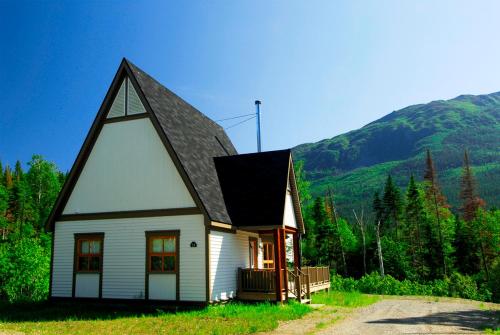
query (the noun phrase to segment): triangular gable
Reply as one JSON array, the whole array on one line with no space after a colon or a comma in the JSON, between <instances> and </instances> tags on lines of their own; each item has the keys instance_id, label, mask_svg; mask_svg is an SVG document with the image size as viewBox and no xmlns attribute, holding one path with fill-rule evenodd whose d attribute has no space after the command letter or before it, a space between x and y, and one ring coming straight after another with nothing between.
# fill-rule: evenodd
<instances>
[{"instance_id":1,"label":"triangular gable","mask_svg":"<svg viewBox=\"0 0 500 335\"><path fill-rule=\"evenodd\" d=\"M127 61L123 59L103 102L99 110L81 149L71 169L67 179L55 203L46 225L47 230L52 231L56 220L60 217L76 184L99 136L107 119L111 122L118 121L124 117L135 118L141 118L148 117L177 169L197 207L201 209L206 215L204 208L193 186L173 149L172 148L155 115L152 111L146 98L139 87ZM126 103L122 103L124 99Z\"/></svg>"},{"instance_id":2,"label":"triangular gable","mask_svg":"<svg viewBox=\"0 0 500 335\"><path fill-rule=\"evenodd\" d=\"M284 224L286 224L287 216L292 213L289 212L293 210L294 218L293 222L295 222L297 228L301 233L305 233L305 226L303 220L300 203L300 200L297 186L295 176L293 161L291 154L290 153L289 169L287 186L285 203L284 214ZM290 197L291 199L287 198Z\"/></svg>"},{"instance_id":3,"label":"triangular gable","mask_svg":"<svg viewBox=\"0 0 500 335\"><path fill-rule=\"evenodd\" d=\"M122 80L119 90L114 99L107 115L107 119L118 117L121 117L129 115L134 115L146 113L146 110L139 97L130 79L128 77Z\"/></svg>"}]
</instances>

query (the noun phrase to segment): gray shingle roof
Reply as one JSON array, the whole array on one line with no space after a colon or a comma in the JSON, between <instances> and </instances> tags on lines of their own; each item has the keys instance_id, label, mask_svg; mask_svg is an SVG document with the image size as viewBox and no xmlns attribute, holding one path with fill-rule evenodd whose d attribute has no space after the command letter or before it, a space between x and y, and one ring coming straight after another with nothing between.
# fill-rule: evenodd
<instances>
[{"instance_id":1,"label":"gray shingle roof","mask_svg":"<svg viewBox=\"0 0 500 335\"><path fill-rule=\"evenodd\" d=\"M227 211L215 166L213 158L221 156L236 155L237 152L223 128L210 119L162 85L153 78L131 63L127 61L141 89L185 171L211 220L226 223L232 223Z\"/></svg>"}]
</instances>

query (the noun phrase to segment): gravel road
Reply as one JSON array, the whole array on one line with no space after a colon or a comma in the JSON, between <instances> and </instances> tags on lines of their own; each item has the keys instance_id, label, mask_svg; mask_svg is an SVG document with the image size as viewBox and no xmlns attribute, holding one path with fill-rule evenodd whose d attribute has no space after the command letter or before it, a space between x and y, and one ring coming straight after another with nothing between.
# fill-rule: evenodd
<instances>
[{"instance_id":1,"label":"gravel road","mask_svg":"<svg viewBox=\"0 0 500 335\"><path fill-rule=\"evenodd\" d=\"M267 334L278 335L285 334L290 335L307 334L364 335L415 334L484 334L483 329L488 328L494 329L499 326L500 310L500 305L496 304L480 303L461 299L445 298L434 299L411 297L393 297L386 298L372 305L354 310L345 308L339 308L324 306L301 319L281 323L279 328Z\"/></svg>"},{"instance_id":2,"label":"gravel road","mask_svg":"<svg viewBox=\"0 0 500 335\"><path fill-rule=\"evenodd\" d=\"M460 300L456 301L429 301L414 299L388 299L358 310L332 326L315 333L318 334L330 334L349 335L353 334L374 335L397 334L468 334L481 333L484 328L495 328L498 324L499 313L479 307L478 303L471 303Z\"/></svg>"}]
</instances>

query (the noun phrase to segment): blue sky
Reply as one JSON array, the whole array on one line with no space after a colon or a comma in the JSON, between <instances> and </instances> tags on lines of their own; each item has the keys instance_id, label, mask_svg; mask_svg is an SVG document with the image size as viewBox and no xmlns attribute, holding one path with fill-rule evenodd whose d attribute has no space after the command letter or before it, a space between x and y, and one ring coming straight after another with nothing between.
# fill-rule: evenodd
<instances>
[{"instance_id":1,"label":"blue sky","mask_svg":"<svg viewBox=\"0 0 500 335\"><path fill-rule=\"evenodd\" d=\"M38 153L53 161L64 171L69 170L108 88L122 57L126 57L214 120L254 112L254 99L262 99L263 125L263 149L269 150L286 148L331 137L360 127L394 110L413 104L454 97L462 93L479 94L500 91L500 46L498 42L500 2L461 1L178 1L48 2L0 1L0 161L12 164L17 160L28 161L33 153ZM251 121L227 131L240 153L256 151L255 123Z\"/></svg>"}]
</instances>

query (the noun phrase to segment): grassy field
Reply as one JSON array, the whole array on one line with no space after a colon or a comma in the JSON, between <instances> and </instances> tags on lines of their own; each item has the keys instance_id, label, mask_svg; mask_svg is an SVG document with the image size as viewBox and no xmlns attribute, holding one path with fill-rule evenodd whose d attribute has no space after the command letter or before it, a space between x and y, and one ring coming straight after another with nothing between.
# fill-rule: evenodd
<instances>
[{"instance_id":1,"label":"grassy field","mask_svg":"<svg viewBox=\"0 0 500 335\"><path fill-rule=\"evenodd\" d=\"M198 310L184 311L142 310L134 310L123 307L102 307L95 305L80 306L74 305L50 305L46 304L34 305L5 305L0 308L0 331L15 331L30 334L242 334L275 329L281 320L288 320L300 318L311 310L308 306L294 303L284 305L262 304L249 304L231 303L226 305L214 306Z\"/></svg>"},{"instance_id":2,"label":"grassy field","mask_svg":"<svg viewBox=\"0 0 500 335\"><path fill-rule=\"evenodd\" d=\"M312 302L316 304L324 304L328 306L347 307L351 308L367 306L376 302L379 301L379 297L374 295L370 295L362 294L358 292L340 292L332 291L328 293L324 292L316 293L313 297Z\"/></svg>"},{"instance_id":3,"label":"grassy field","mask_svg":"<svg viewBox=\"0 0 500 335\"><path fill-rule=\"evenodd\" d=\"M197 310L188 310L134 309L124 306L112 306L64 304L0 304L0 333L19 332L29 334L184 334L246 334L275 329L280 321L292 320L301 318L312 310L309 306L292 303L281 305L264 303L258 304L246 304L234 302L225 305L213 306ZM313 295L313 303L342 307L359 307L375 302L379 298L354 292L330 292Z\"/></svg>"}]
</instances>

